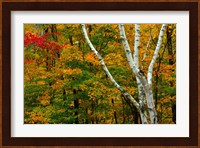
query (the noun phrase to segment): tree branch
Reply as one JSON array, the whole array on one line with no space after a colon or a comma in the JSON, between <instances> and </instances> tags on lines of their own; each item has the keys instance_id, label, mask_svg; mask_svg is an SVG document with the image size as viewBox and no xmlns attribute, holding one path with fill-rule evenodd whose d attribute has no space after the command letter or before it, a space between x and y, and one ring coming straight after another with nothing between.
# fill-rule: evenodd
<instances>
[{"instance_id":1,"label":"tree branch","mask_svg":"<svg viewBox=\"0 0 200 148\"><path fill-rule=\"evenodd\" d=\"M165 24L163 24L161 28L157 44L156 48L154 52L154 54L148 69L148 77L147 75L148 81L148 83L151 87L152 83L152 77L153 67L155 63L156 59L158 55L158 53L160 49L162 43L163 35L164 37L164 32L166 28L167 25Z\"/></svg>"},{"instance_id":2,"label":"tree branch","mask_svg":"<svg viewBox=\"0 0 200 148\"><path fill-rule=\"evenodd\" d=\"M140 25L139 24L135 24L135 37L134 50L134 54L133 55L135 64L138 69L139 67L139 54L138 54L140 46Z\"/></svg>"},{"instance_id":3,"label":"tree branch","mask_svg":"<svg viewBox=\"0 0 200 148\"><path fill-rule=\"evenodd\" d=\"M145 51L143 55L142 64L142 70L144 66L144 61L146 57L146 53L147 53L150 42L152 38L152 31L150 29L150 36L146 47Z\"/></svg>"}]
</instances>

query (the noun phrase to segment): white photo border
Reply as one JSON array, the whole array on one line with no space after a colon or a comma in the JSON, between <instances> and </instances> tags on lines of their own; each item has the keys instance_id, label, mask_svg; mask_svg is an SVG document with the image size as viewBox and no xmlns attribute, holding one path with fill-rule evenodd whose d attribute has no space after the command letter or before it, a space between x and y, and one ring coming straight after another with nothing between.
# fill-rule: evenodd
<instances>
[{"instance_id":1,"label":"white photo border","mask_svg":"<svg viewBox=\"0 0 200 148\"><path fill-rule=\"evenodd\" d=\"M189 11L91 11L19 11L11 11L11 85L11 137L189 137ZM172 24L176 24L177 42L176 57L176 88L176 99L177 111L176 118L177 124L171 124L146 125L124 124L115 125L101 124L96 125L88 124L90 125L82 124L78 125L70 124L24 124L24 82L24 60L24 24L79 24L84 22L85 24L92 23L100 24L104 23L108 24L129 23L133 24L137 23L142 24L161 24L165 23Z\"/></svg>"}]
</instances>

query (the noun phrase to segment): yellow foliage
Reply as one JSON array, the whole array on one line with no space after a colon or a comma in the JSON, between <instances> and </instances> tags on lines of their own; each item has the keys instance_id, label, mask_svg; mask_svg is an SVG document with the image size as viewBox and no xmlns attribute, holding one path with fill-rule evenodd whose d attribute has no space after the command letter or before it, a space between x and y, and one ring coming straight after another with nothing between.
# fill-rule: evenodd
<instances>
[{"instance_id":1,"label":"yellow foliage","mask_svg":"<svg viewBox=\"0 0 200 148\"><path fill-rule=\"evenodd\" d=\"M124 59L121 54L117 53L111 53L107 54L104 58L106 65L110 66L113 65L122 66Z\"/></svg>"},{"instance_id":2,"label":"yellow foliage","mask_svg":"<svg viewBox=\"0 0 200 148\"><path fill-rule=\"evenodd\" d=\"M26 33L30 32L34 34L40 33L39 32L39 30L33 27L35 25L33 24L24 24L24 33Z\"/></svg>"},{"instance_id":3,"label":"yellow foliage","mask_svg":"<svg viewBox=\"0 0 200 148\"><path fill-rule=\"evenodd\" d=\"M45 81L38 81L37 84L44 85L45 83Z\"/></svg>"},{"instance_id":4,"label":"yellow foliage","mask_svg":"<svg viewBox=\"0 0 200 148\"><path fill-rule=\"evenodd\" d=\"M55 90L62 86L63 85L63 81L59 80L57 80L55 84L52 85L52 89Z\"/></svg>"},{"instance_id":5,"label":"yellow foliage","mask_svg":"<svg viewBox=\"0 0 200 148\"><path fill-rule=\"evenodd\" d=\"M80 89L83 91L87 89L88 88L84 85L80 85Z\"/></svg>"},{"instance_id":6,"label":"yellow foliage","mask_svg":"<svg viewBox=\"0 0 200 148\"><path fill-rule=\"evenodd\" d=\"M49 105L50 103L50 95L49 97L48 92L45 92L43 96L39 97L38 98L38 99L42 105Z\"/></svg>"},{"instance_id":7,"label":"yellow foliage","mask_svg":"<svg viewBox=\"0 0 200 148\"><path fill-rule=\"evenodd\" d=\"M27 112L25 112L25 115L29 115L31 117L29 118L24 120L24 122L28 124L43 123L48 124L49 120L48 118L43 117L43 114L41 113Z\"/></svg>"},{"instance_id":8,"label":"yellow foliage","mask_svg":"<svg viewBox=\"0 0 200 148\"><path fill-rule=\"evenodd\" d=\"M77 68L73 69L69 68L65 70L65 74L70 75L75 74L79 74L83 71L81 69Z\"/></svg>"},{"instance_id":9,"label":"yellow foliage","mask_svg":"<svg viewBox=\"0 0 200 148\"><path fill-rule=\"evenodd\" d=\"M118 28L118 25L116 24L112 24L112 28L114 29Z\"/></svg>"},{"instance_id":10,"label":"yellow foliage","mask_svg":"<svg viewBox=\"0 0 200 148\"><path fill-rule=\"evenodd\" d=\"M65 46L62 51L62 53L61 60L66 61L70 61L74 60L83 61L83 55L82 51L81 51L75 46L73 46L69 44L65 45Z\"/></svg>"},{"instance_id":11,"label":"yellow foliage","mask_svg":"<svg viewBox=\"0 0 200 148\"><path fill-rule=\"evenodd\" d=\"M85 55L85 60L91 63L95 66L96 66L100 65L99 61L94 53L89 53Z\"/></svg>"},{"instance_id":12,"label":"yellow foliage","mask_svg":"<svg viewBox=\"0 0 200 148\"><path fill-rule=\"evenodd\" d=\"M61 30L65 28L65 25L63 24L57 24L57 26L56 26L58 30Z\"/></svg>"}]
</instances>

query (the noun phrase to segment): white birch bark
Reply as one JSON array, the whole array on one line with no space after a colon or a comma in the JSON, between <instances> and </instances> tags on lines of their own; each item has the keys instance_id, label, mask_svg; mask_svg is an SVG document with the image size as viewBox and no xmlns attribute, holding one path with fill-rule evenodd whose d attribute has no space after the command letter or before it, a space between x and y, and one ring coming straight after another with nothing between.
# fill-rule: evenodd
<instances>
[{"instance_id":1,"label":"white birch bark","mask_svg":"<svg viewBox=\"0 0 200 148\"><path fill-rule=\"evenodd\" d=\"M119 24L120 36L121 39L124 47L127 59L131 69L133 73L137 76L141 83L143 87L145 92L147 91L149 87L146 79L144 75L139 69L140 68L137 68L135 63L134 63L130 48L126 37L124 28L123 24Z\"/></svg>"},{"instance_id":2,"label":"white birch bark","mask_svg":"<svg viewBox=\"0 0 200 148\"><path fill-rule=\"evenodd\" d=\"M150 117L151 124L157 124L157 114L155 109L155 105L154 105L152 89L148 83L143 73L141 73L140 69L136 67L136 66L133 60L130 49L128 42L126 38L125 32L124 28L122 24L119 24L120 36L122 40L122 41L126 54L129 64L133 72L139 80L138 83L138 85L141 85L143 87L146 97L147 104L148 108L147 107Z\"/></svg>"},{"instance_id":3,"label":"white birch bark","mask_svg":"<svg viewBox=\"0 0 200 148\"><path fill-rule=\"evenodd\" d=\"M140 26L139 24L135 24L135 39L134 48L134 52L133 56L134 58L134 62L136 66L136 68L140 69L139 68L139 56L140 40ZM137 84L138 82L139 97L139 103L142 102L140 103L144 103L144 90L141 83L140 84L140 80L136 75Z\"/></svg>"},{"instance_id":4,"label":"white birch bark","mask_svg":"<svg viewBox=\"0 0 200 148\"><path fill-rule=\"evenodd\" d=\"M133 56L134 62L136 66L136 68L140 69L139 68L139 57L140 41L140 26L139 24L135 24L135 35L134 48L134 52ZM144 90L139 78L136 75L136 79L138 86L138 95L139 103L141 110L145 116L146 116L146 112L144 108L145 108L145 95ZM143 118L145 117L141 118L142 122L147 122L148 124L148 121L145 121L146 118L147 117Z\"/></svg>"},{"instance_id":5,"label":"white birch bark","mask_svg":"<svg viewBox=\"0 0 200 148\"><path fill-rule=\"evenodd\" d=\"M166 24L163 24L161 28L159 36L157 45L152 59L150 64L148 68L148 73L147 77L149 86L149 90L147 94L146 95L147 103L150 115L151 123L157 124L157 115L154 102L153 98L152 85L152 77L153 67L159 52L161 46L164 33L166 26Z\"/></svg>"},{"instance_id":6,"label":"white birch bark","mask_svg":"<svg viewBox=\"0 0 200 148\"><path fill-rule=\"evenodd\" d=\"M125 50L126 56L128 60L128 61L133 73L136 75L136 79L138 79L137 81L138 85L139 87L140 85L140 89L144 88L143 89L145 93L146 97L148 97L149 91L149 86L147 81L143 73L141 73L138 67L137 68L133 60L130 48L128 42L126 38L124 27L122 24L119 24L120 36L121 39ZM154 109L148 109L150 116L151 122L152 124L156 122L154 122L154 117L156 117L153 111L152 113L152 110ZM141 106L144 108L140 108L142 112L143 116L141 116L141 119L145 118L145 112L144 105ZM150 108L152 107L148 105L148 108ZM151 101L147 101L148 104ZM141 104L143 103L141 100Z\"/></svg>"},{"instance_id":7,"label":"white birch bark","mask_svg":"<svg viewBox=\"0 0 200 148\"><path fill-rule=\"evenodd\" d=\"M135 24L135 37L134 50L134 54L133 55L135 64L138 69L139 67L139 56L138 52L139 54L140 42L140 25L139 24Z\"/></svg>"},{"instance_id":8,"label":"white birch bark","mask_svg":"<svg viewBox=\"0 0 200 148\"><path fill-rule=\"evenodd\" d=\"M139 88L139 98L141 98L140 101L141 99L141 104L139 101L139 103L141 107L141 108L145 106L141 106L144 105L146 103L144 91L142 87L142 86L137 85L139 86L138 90ZM142 66L141 67L143 70L143 64L145 63L143 63L146 57L146 53L148 50L149 45L151 40L152 34L151 30L150 32L150 36L146 47L145 51L143 55L142 62ZM148 105L150 102L149 100L151 99L148 98L148 104L147 103L149 109L149 106L151 109L151 106ZM156 112L156 110L154 114L156 115L152 115L153 116L157 115L156 114ZM152 102L153 100L153 94L152 96ZM149 113L150 114L151 114L150 110ZM145 113L146 115L146 110ZM152 121L155 119L151 120ZM136 37L135 38L136 40ZM154 107L154 104L153 105Z\"/></svg>"},{"instance_id":9,"label":"white birch bark","mask_svg":"<svg viewBox=\"0 0 200 148\"><path fill-rule=\"evenodd\" d=\"M147 74L148 82L148 83L151 87L152 85L152 78L153 68L156 61L156 59L158 55L158 53L160 49L162 43L163 35L164 37L164 32L166 28L167 25L165 24L163 24L161 28L158 40L155 51L154 50L154 54L150 64L148 68L148 76Z\"/></svg>"},{"instance_id":10,"label":"white birch bark","mask_svg":"<svg viewBox=\"0 0 200 148\"><path fill-rule=\"evenodd\" d=\"M81 24L84 35L85 38L90 47L91 51L96 55L103 69L112 82L121 92L124 96L126 98L136 107L139 112L141 112L138 102L126 91L117 83L107 68L107 67L104 62L103 59L98 52L94 47L89 38L84 24Z\"/></svg>"}]
</instances>

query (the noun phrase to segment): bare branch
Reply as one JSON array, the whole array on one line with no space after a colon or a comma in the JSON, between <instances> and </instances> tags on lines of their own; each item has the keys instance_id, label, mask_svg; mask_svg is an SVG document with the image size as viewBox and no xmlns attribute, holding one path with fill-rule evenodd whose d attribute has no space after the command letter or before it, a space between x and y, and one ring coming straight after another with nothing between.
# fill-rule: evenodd
<instances>
[{"instance_id":1,"label":"bare branch","mask_svg":"<svg viewBox=\"0 0 200 148\"><path fill-rule=\"evenodd\" d=\"M152 31L150 29L150 36L146 47L145 51L143 55L142 64L142 70L144 66L144 61L146 57L146 53L147 53L150 42L152 38Z\"/></svg>"}]
</instances>

